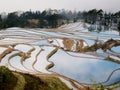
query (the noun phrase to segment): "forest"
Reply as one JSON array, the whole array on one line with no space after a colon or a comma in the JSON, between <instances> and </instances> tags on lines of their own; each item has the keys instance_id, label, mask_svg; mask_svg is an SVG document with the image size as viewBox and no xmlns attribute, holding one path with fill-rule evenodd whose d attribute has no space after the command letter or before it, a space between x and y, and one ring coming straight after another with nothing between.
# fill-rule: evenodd
<instances>
[{"instance_id":1,"label":"forest","mask_svg":"<svg viewBox=\"0 0 120 90\"><path fill-rule=\"evenodd\" d=\"M115 13L110 13L110 12L108 13L102 10L103 9L98 10L94 9L87 11L77 11L63 10L65 9L60 10L56 10L48 9L49 10L45 10L41 12L42 11L32 11L30 10L25 12L19 11L8 13L6 14L5 12L0 15L0 29L3 29L11 27L15 27L30 28L56 28L64 24L72 22L82 21L86 23L93 24L97 24L101 26L105 26L107 28L114 27L114 29L119 30L120 30L120 11ZM101 30L101 28L98 29Z\"/></svg>"}]
</instances>

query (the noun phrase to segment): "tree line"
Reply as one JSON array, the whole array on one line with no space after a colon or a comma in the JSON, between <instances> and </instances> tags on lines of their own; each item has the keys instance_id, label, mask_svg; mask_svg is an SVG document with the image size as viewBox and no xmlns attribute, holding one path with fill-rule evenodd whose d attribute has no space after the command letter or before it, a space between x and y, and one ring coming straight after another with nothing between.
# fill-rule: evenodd
<instances>
[{"instance_id":1,"label":"tree line","mask_svg":"<svg viewBox=\"0 0 120 90\"><path fill-rule=\"evenodd\" d=\"M71 22L77 22L79 20L86 22L84 23L94 24L98 24L106 27L110 27L114 24L120 30L120 11L115 13L108 13L103 11L102 9L98 10L94 9L87 11L77 11L63 10L65 9L59 10L55 10L47 9L49 10L45 10L41 12L42 11L30 11L32 10L24 12L23 11L20 15L19 12L14 12L8 13L8 14L5 18L5 16L1 14L0 17L0 29L12 27L21 27L38 28L54 28L58 27L63 24Z\"/></svg>"}]
</instances>

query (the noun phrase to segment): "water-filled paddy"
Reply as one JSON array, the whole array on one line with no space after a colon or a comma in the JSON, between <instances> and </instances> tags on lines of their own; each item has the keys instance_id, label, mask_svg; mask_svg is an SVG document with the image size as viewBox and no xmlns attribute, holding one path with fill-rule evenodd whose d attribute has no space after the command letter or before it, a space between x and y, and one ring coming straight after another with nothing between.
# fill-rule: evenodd
<instances>
[{"instance_id":1,"label":"water-filled paddy","mask_svg":"<svg viewBox=\"0 0 120 90\"><path fill-rule=\"evenodd\" d=\"M120 37L117 35L108 35L103 33L89 32L80 31L80 29L84 27L78 23L78 24L71 27L67 27L66 29L63 29L67 26L61 28L61 32L59 29L54 32L51 32L43 30L24 29L20 28L14 28L3 30L0 31L0 54L2 54L3 54L3 56L1 55L1 59L0 66L4 65L5 66L6 66L12 70L31 74L55 74L54 72L59 73L56 75L60 74L69 78L77 81L80 83L88 84L92 84L91 80L96 81L97 83L101 82L105 85L120 81L120 71L119 69L120 67L119 60L118 63L115 61L120 59L119 55L120 53L120 46L110 48L110 49L107 48L105 52L102 48L100 48L93 52L91 51L83 53L79 53L80 49L91 46L95 43L98 38L98 43L104 44L104 42L112 38L116 40L120 40ZM109 61L108 62L105 58L109 56L113 58L113 62ZM11 52L3 53L5 51L9 48L7 47L11 47L12 51ZM52 56L52 54L56 47L59 50L54 54ZM48 70L47 71L48 66L53 64L54 62L54 66ZM22 55L18 55L18 56L15 54L22 52L23 56ZM64 81L63 77L58 77L60 78ZM48 58L49 54L51 58ZM21 58L25 58L23 60L23 62ZM67 28L70 30L68 31L67 32ZM11 58L9 57L14 56ZM51 61L53 62L48 62Z\"/></svg>"},{"instance_id":2,"label":"water-filled paddy","mask_svg":"<svg viewBox=\"0 0 120 90\"><path fill-rule=\"evenodd\" d=\"M109 76L112 72L114 70L118 68L120 68L120 65L115 63L109 62L104 60L88 58L83 58L73 57L65 53L64 51L60 50L56 53L56 54L49 59L49 60L54 62L55 64L55 66L49 70L52 70L50 71L56 72L62 75L66 76L75 80L81 83L89 84L93 83L90 81L93 80L97 82L97 83L101 82L105 82L108 78ZM106 83L103 84L111 84L115 82L116 82L116 80L120 79L120 71L115 71L117 72L113 74L115 75L110 77L112 78ZM88 56L84 54L81 56L87 57L88 57ZM76 57L78 55L77 53Z\"/></svg>"},{"instance_id":3,"label":"water-filled paddy","mask_svg":"<svg viewBox=\"0 0 120 90\"><path fill-rule=\"evenodd\" d=\"M120 46L115 47L111 48L112 51L120 54Z\"/></svg>"}]
</instances>

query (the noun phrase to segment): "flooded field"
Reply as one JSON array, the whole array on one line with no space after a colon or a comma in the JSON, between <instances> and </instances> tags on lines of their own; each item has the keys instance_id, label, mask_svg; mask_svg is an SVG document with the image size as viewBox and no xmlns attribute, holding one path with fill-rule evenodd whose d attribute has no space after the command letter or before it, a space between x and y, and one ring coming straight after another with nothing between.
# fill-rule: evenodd
<instances>
[{"instance_id":1,"label":"flooded field","mask_svg":"<svg viewBox=\"0 0 120 90\"><path fill-rule=\"evenodd\" d=\"M98 85L98 83L102 83L105 86L107 86L120 82L120 36L115 33L111 34L111 33L106 34L106 32L96 33L98 32L88 32L88 30L87 29L83 27L82 23L77 23L75 24L70 24L59 27L61 28L51 30L49 29L35 29L37 30L32 29L14 28L9 28L5 30L1 30L0 33L0 66L4 66L3 65L7 67L11 70L25 73L34 74L40 74L47 75L45 74L53 75L57 76L71 88L76 89L80 89L81 86L88 85L92 85L92 81L95 81ZM108 31L111 32L113 31Z\"/></svg>"}]
</instances>

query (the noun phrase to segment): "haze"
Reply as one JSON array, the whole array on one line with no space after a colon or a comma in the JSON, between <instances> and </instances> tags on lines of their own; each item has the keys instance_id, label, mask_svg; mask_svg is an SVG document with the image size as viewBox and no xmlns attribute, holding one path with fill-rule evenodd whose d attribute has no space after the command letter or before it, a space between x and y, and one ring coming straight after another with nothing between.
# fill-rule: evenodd
<instances>
[{"instance_id":1,"label":"haze","mask_svg":"<svg viewBox=\"0 0 120 90\"><path fill-rule=\"evenodd\" d=\"M104 11L111 12L115 12L120 10L120 0L0 0L0 12L6 12L21 11L26 11L31 9L33 11L40 10L40 11L51 8L52 9L60 9L75 10L82 10L80 11L94 9L94 8L99 9L103 9Z\"/></svg>"}]
</instances>

